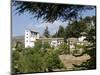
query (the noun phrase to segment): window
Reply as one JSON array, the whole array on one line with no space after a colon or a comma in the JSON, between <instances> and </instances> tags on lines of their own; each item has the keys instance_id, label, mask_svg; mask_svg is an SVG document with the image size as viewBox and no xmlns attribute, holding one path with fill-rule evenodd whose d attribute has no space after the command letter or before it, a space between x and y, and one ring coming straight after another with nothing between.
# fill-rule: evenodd
<instances>
[{"instance_id":1,"label":"window","mask_svg":"<svg viewBox=\"0 0 100 75\"><path fill-rule=\"evenodd\" d=\"M28 35L28 34L29 33L25 34Z\"/></svg>"},{"instance_id":2,"label":"window","mask_svg":"<svg viewBox=\"0 0 100 75\"><path fill-rule=\"evenodd\" d=\"M26 38L28 38L27 36Z\"/></svg>"},{"instance_id":3,"label":"window","mask_svg":"<svg viewBox=\"0 0 100 75\"><path fill-rule=\"evenodd\" d=\"M28 42L28 40L25 41Z\"/></svg>"}]
</instances>

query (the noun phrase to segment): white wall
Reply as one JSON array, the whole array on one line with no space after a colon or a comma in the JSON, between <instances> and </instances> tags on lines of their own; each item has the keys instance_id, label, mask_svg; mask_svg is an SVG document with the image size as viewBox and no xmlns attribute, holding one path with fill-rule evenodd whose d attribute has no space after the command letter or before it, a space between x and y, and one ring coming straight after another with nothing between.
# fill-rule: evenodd
<instances>
[{"instance_id":1,"label":"white wall","mask_svg":"<svg viewBox=\"0 0 100 75\"><path fill-rule=\"evenodd\" d=\"M82 36L78 38L79 42L85 41L83 40L87 37L84 36Z\"/></svg>"},{"instance_id":2,"label":"white wall","mask_svg":"<svg viewBox=\"0 0 100 75\"><path fill-rule=\"evenodd\" d=\"M25 48L29 46L30 44L30 36L31 34L29 30L25 30Z\"/></svg>"},{"instance_id":3,"label":"white wall","mask_svg":"<svg viewBox=\"0 0 100 75\"><path fill-rule=\"evenodd\" d=\"M36 38L37 39L39 39L39 34L36 35L35 33L35 36L33 32L32 34L30 30L25 30L25 48L30 47L34 47L35 45Z\"/></svg>"}]
</instances>

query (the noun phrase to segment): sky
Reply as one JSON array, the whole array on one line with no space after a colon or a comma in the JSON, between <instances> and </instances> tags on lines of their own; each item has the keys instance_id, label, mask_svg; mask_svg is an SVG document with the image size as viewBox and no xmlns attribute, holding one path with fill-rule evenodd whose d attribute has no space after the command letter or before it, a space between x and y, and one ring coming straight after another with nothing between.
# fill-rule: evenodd
<instances>
[{"instance_id":1,"label":"sky","mask_svg":"<svg viewBox=\"0 0 100 75\"><path fill-rule=\"evenodd\" d=\"M32 15L26 12L25 13L20 15L16 14L17 11L15 11L15 7L12 7L12 36L19 36L24 35L24 32L26 28L31 27L35 30L39 32L40 34L41 35L42 35L47 24L50 33L51 35L54 34L58 29L60 24L61 25L64 27L66 27L68 22L61 22L60 20L56 21L53 23L46 23L41 20L43 19L37 20L37 19L32 17ZM95 15L95 9L93 10L88 10L84 12L81 13L83 17L87 16L91 16Z\"/></svg>"}]
</instances>

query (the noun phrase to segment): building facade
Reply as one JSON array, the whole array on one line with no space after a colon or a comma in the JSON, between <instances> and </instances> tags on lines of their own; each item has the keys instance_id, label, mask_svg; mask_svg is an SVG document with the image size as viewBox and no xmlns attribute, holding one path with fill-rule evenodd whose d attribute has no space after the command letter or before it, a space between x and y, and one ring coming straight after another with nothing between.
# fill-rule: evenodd
<instances>
[{"instance_id":1,"label":"building facade","mask_svg":"<svg viewBox=\"0 0 100 75\"><path fill-rule=\"evenodd\" d=\"M26 30L25 31L25 48L30 47L34 47L35 43L36 40L39 39L39 33L33 30L29 29L28 29Z\"/></svg>"},{"instance_id":2,"label":"building facade","mask_svg":"<svg viewBox=\"0 0 100 75\"><path fill-rule=\"evenodd\" d=\"M43 43L48 42L49 43L51 47L55 47L55 48L59 46L60 44L64 43L64 38L50 38L40 37L39 32L38 32L34 30L28 29L26 30L25 31L25 48L32 47L36 46L35 45L35 43L37 40L41 40L42 42ZM74 53L77 49L79 53L82 53L83 49L84 48L80 48L83 47L83 46L88 44L88 42L83 39L87 38L85 36L81 36L78 38L73 37L66 39L67 41L68 46L69 45L70 52L73 53ZM78 47L79 47L79 48L78 49Z\"/></svg>"}]
</instances>

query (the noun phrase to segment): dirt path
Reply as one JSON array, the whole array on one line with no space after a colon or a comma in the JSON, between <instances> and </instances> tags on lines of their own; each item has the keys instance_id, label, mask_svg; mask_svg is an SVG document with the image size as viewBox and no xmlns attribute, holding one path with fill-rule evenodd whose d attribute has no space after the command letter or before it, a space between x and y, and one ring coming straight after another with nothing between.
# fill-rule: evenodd
<instances>
[{"instance_id":1,"label":"dirt path","mask_svg":"<svg viewBox=\"0 0 100 75\"><path fill-rule=\"evenodd\" d=\"M82 64L80 63L87 61L85 60L90 59L90 56L86 54L82 55L84 56L76 57L72 55L59 55L59 57L62 62L67 69L70 69L74 67L72 64L78 64L76 65Z\"/></svg>"}]
</instances>

